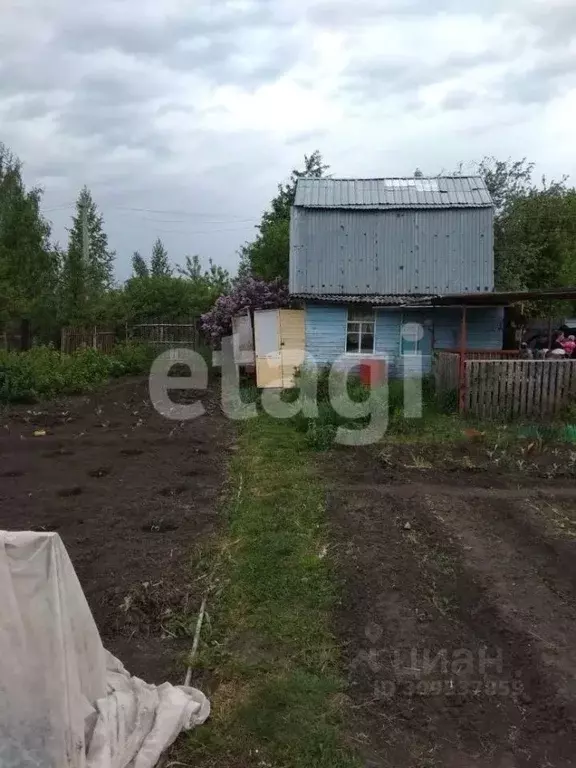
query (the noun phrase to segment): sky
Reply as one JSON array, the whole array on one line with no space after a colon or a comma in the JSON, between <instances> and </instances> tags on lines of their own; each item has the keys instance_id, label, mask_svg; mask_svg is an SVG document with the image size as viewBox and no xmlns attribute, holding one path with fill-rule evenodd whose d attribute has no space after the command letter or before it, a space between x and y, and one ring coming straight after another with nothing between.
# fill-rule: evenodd
<instances>
[{"instance_id":1,"label":"sky","mask_svg":"<svg viewBox=\"0 0 576 768\"><path fill-rule=\"evenodd\" d=\"M235 271L238 247L255 235L254 227L281 182L317 148L335 177L373 177L411 175L418 166L425 173L453 172L462 162L466 171L485 155L535 161L537 172L553 179L567 173L576 184L576 3L572 0L321 0L101 0L0 0L0 139L23 160L26 183L44 188L43 209L53 224L53 236L64 246L77 192L86 183L103 214L110 243L117 253L116 271L119 281L129 276L132 251L149 254L156 236L162 238L173 263L182 263L186 254L199 254Z\"/></svg>"}]
</instances>

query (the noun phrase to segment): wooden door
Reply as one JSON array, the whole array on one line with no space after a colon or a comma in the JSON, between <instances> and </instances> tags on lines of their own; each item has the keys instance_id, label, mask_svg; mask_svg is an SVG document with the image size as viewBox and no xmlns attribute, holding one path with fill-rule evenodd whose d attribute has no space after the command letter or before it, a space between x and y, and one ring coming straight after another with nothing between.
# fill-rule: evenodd
<instances>
[{"instance_id":1,"label":"wooden door","mask_svg":"<svg viewBox=\"0 0 576 768\"><path fill-rule=\"evenodd\" d=\"M282 379L282 388L291 388L295 386L295 370L303 363L305 346L305 310L296 310L280 309L279 314L280 340Z\"/></svg>"},{"instance_id":2,"label":"wooden door","mask_svg":"<svg viewBox=\"0 0 576 768\"><path fill-rule=\"evenodd\" d=\"M280 346L280 335L279 310L273 309L271 310L261 310L254 312L254 325L257 387L265 388L282 388L282 368Z\"/></svg>"}]
</instances>

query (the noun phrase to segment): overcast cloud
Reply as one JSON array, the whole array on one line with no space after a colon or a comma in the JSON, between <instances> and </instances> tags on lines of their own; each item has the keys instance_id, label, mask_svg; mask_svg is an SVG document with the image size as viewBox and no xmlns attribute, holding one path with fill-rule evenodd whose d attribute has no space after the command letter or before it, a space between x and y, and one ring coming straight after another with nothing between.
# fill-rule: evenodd
<instances>
[{"instance_id":1,"label":"overcast cloud","mask_svg":"<svg viewBox=\"0 0 576 768\"><path fill-rule=\"evenodd\" d=\"M54 222L54 234L63 244L78 188L87 183L104 214L109 240L118 253L117 277L127 278L132 250L148 254L156 235L163 238L173 262L197 252L235 270L237 249L248 237L278 185L305 154L319 148L336 176L409 175L418 167L431 174L492 154L503 158L528 156L547 177L569 174L576 183L576 4L571 0L417 0L286 0L102 0L93 4L72 0L5 0L0 11L0 139L24 160L27 182L44 186L46 215Z\"/></svg>"}]
</instances>

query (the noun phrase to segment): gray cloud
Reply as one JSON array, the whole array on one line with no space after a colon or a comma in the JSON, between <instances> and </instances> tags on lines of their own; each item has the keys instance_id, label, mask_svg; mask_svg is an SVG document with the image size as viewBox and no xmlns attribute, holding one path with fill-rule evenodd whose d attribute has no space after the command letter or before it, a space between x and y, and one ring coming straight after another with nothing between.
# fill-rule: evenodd
<instances>
[{"instance_id":1,"label":"gray cloud","mask_svg":"<svg viewBox=\"0 0 576 768\"><path fill-rule=\"evenodd\" d=\"M576 4L531 3L523 7L518 16L523 22L530 25L538 32L540 40L540 46L545 49L549 48L555 50L574 40L576 36Z\"/></svg>"},{"instance_id":2,"label":"gray cloud","mask_svg":"<svg viewBox=\"0 0 576 768\"><path fill-rule=\"evenodd\" d=\"M184 41L235 35L256 26L278 26L283 23L273 13L273 4L265 0L244 9L239 9L224 2L218 4L197 2L184 12L165 16L159 19L143 14L133 13L119 18L113 12L106 14L101 8L81 12L61 28L55 36L55 44L81 52L111 48L136 56L162 57L168 54L171 48Z\"/></svg>"},{"instance_id":3,"label":"gray cloud","mask_svg":"<svg viewBox=\"0 0 576 768\"><path fill-rule=\"evenodd\" d=\"M318 0L309 9L307 13L308 20L322 28L341 29L353 29L377 22L384 22L388 19L408 18L417 16L430 17L440 13L463 13L463 6L461 0L435 0L433 5L427 0L357 0L353 2L346 0ZM484 15L488 15L501 9L501 4L496 0L476 0L466 5L466 13L478 12Z\"/></svg>"},{"instance_id":4,"label":"gray cloud","mask_svg":"<svg viewBox=\"0 0 576 768\"><path fill-rule=\"evenodd\" d=\"M136 73L118 71L87 75L81 79L66 105L61 108L59 115L59 128L64 135L98 137L109 146L141 146L151 140L150 121L153 116L150 112L150 104L160 92L153 82L146 82Z\"/></svg>"},{"instance_id":5,"label":"gray cloud","mask_svg":"<svg viewBox=\"0 0 576 768\"><path fill-rule=\"evenodd\" d=\"M384 56L372 62L355 63L345 72L344 87L357 103L396 95L410 101L418 89L459 75L466 71L502 60L502 56L495 56L493 52L486 51L476 54L455 54L447 55L444 61L424 66L419 59L402 60L390 59Z\"/></svg>"},{"instance_id":6,"label":"gray cloud","mask_svg":"<svg viewBox=\"0 0 576 768\"><path fill-rule=\"evenodd\" d=\"M501 97L503 101L527 105L547 103L552 99L569 91L576 86L576 71L574 65L574 55L570 52L561 51L551 56L525 72L507 77L503 83Z\"/></svg>"},{"instance_id":7,"label":"gray cloud","mask_svg":"<svg viewBox=\"0 0 576 768\"><path fill-rule=\"evenodd\" d=\"M477 94L470 91L462 90L454 90L456 91L449 92L442 101L442 107L447 110L462 110L472 105L477 99Z\"/></svg>"},{"instance_id":8,"label":"gray cloud","mask_svg":"<svg viewBox=\"0 0 576 768\"><path fill-rule=\"evenodd\" d=\"M4 114L4 120L11 121L22 121L33 120L50 114L54 107L53 101L48 96L23 94L22 96L13 100L7 108Z\"/></svg>"},{"instance_id":9,"label":"gray cloud","mask_svg":"<svg viewBox=\"0 0 576 768\"><path fill-rule=\"evenodd\" d=\"M257 219L283 178L300 162L303 153L324 146L328 163L339 157L365 163L364 174L385 165L388 173L410 172L418 162L411 157L426 144L429 165L455 166L461 156L434 158L435 135L428 132L418 137L418 146L404 146L401 153L380 154L382 130L394 133L395 114L422 111L422 120L431 118L419 99L419 89L497 64L506 75L487 98L466 84L447 93L441 107L450 117L452 135L462 134L462 147L475 136L480 137L470 151L476 156L496 151L501 132L524 118L522 106L545 102L573 84L568 46L576 28L576 8L558 8L508 0L473 0L464 10L459 0L338 0L259 0L237 3L196 0L187 7L176 0L167 0L165 14L148 0L102 0L99 5L68 0L35 0L33 11L25 3L4 10L0 38L0 109L3 139L23 158L28 181L46 184L46 206L54 208L55 233L62 241L71 210L79 186L88 183L103 211L110 238L119 255L118 272L125 278L132 249L148 252L156 234L162 234L171 256L181 261L184 254L197 252L234 266L237 246L253 234L252 224L241 219ZM364 29L400 22L408 32L411 24L441 23L441 13L502 22L508 9L511 47L466 54L437 50L433 65L407 46L405 57L394 58L384 52L373 60L364 60L359 34ZM333 101L346 119L336 124L305 112L316 97L322 103L322 79L309 65L323 33L343 35L351 62L345 73L329 84ZM294 88L278 91L269 109L256 92L260 86L273 84L302 62ZM493 116L488 108L481 127L466 119L467 110L496 103L511 106L505 115ZM288 127L271 115L279 96L293 99L296 118ZM219 86L234 86L235 104L211 97ZM530 71L518 73L514 60L521 55L533 60ZM255 112L253 121L238 114L244 103ZM532 53L525 45L536 36L537 46ZM345 122L350 116L357 117L359 128ZM258 111L268 129L260 129Z\"/></svg>"}]
</instances>

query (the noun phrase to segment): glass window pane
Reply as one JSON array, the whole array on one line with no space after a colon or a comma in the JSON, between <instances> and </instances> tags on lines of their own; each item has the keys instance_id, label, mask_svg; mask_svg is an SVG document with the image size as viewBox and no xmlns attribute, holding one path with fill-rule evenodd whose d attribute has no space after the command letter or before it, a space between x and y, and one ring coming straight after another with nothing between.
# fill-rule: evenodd
<instances>
[{"instance_id":1,"label":"glass window pane","mask_svg":"<svg viewBox=\"0 0 576 768\"><path fill-rule=\"evenodd\" d=\"M362 325L362 332L365 333L373 335L374 333L374 323L372 322L363 322Z\"/></svg>"},{"instance_id":2,"label":"glass window pane","mask_svg":"<svg viewBox=\"0 0 576 768\"><path fill-rule=\"evenodd\" d=\"M374 321L374 312L370 310L360 309L356 309L350 308L348 311L348 321Z\"/></svg>"},{"instance_id":3,"label":"glass window pane","mask_svg":"<svg viewBox=\"0 0 576 768\"><path fill-rule=\"evenodd\" d=\"M372 332L363 332L361 338L361 351L363 352L372 353L374 349L374 337Z\"/></svg>"},{"instance_id":4,"label":"glass window pane","mask_svg":"<svg viewBox=\"0 0 576 768\"><path fill-rule=\"evenodd\" d=\"M418 342L413 340L403 339L403 345L402 343L403 350L403 354L416 354L418 351Z\"/></svg>"},{"instance_id":5,"label":"glass window pane","mask_svg":"<svg viewBox=\"0 0 576 768\"><path fill-rule=\"evenodd\" d=\"M356 332L348 333L347 335L346 352L359 352L359 334Z\"/></svg>"},{"instance_id":6,"label":"glass window pane","mask_svg":"<svg viewBox=\"0 0 576 768\"><path fill-rule=\"evenodd\" d=\"M359 333L361 324L358 322L348 322L347 332L350 333Z\"/></svg>"}]
</instances>

